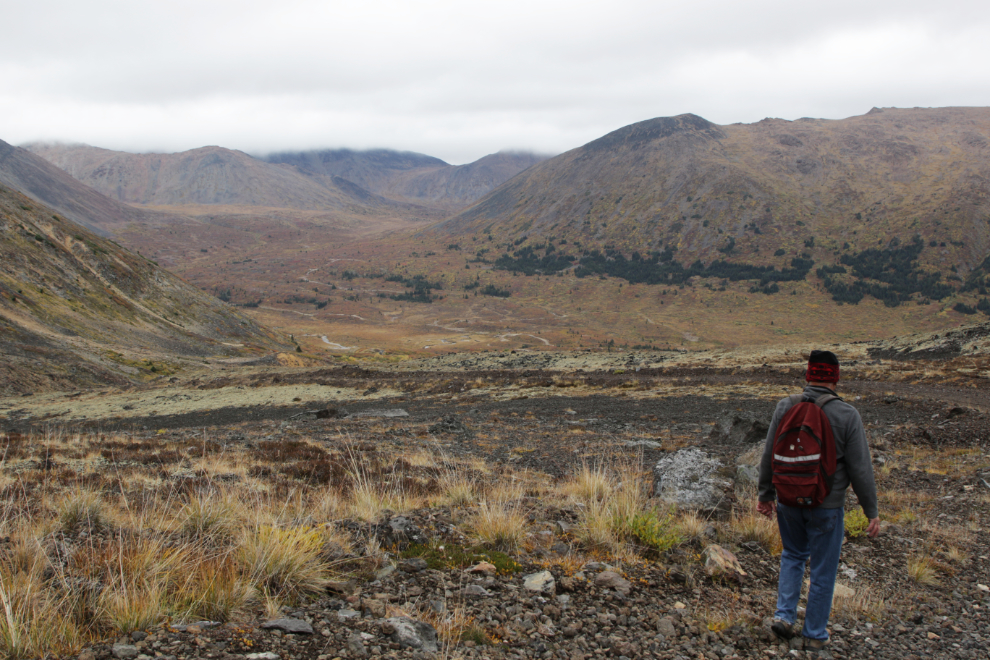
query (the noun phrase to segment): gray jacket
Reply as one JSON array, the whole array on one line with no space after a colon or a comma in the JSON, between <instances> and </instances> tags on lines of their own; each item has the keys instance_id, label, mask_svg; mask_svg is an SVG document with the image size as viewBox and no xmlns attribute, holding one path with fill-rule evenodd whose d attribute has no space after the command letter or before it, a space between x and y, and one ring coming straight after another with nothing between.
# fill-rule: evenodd
<instances>
[{"instance_id":1,"label":"gray jacket","mask_svg":"<svg viewBox=\"0 0 990 660\"><path fill-rule=\"evenodd\" d=\"M870 519L878 517L877 495L871 457L860 415L854 407L844 401L838 400L826 404L823 410L830 423L835 441L837 466L832 490L822 504L822 508L844 508L845 493L850 484L857 496L864 513ZM759 501L764 502L774 501L776 496L772 480L772 449L778 423L792 406L790 398L783 398L777 405L771 421L760 466L759 491ZM822 387L806 386L804 394L814 399L823 394L833 394L831 390Z\"/></svg>"}]
</instances>

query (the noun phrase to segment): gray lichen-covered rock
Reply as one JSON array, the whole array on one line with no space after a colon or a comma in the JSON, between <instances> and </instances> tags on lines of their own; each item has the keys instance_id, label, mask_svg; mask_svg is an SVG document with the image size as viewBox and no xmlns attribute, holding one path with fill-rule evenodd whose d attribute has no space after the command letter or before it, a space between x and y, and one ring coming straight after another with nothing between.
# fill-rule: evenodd
<instances>
[{"instance_id":1,"label":"gray lichen-covered rock","mask_svg":"<svg viewBox=\"0 0 990 660\"><path fill-rule=\"evenodd\" d=\"M721 444L740 445L750 445L765 441L767 432L769 428L767 420L752 413L732 412L719 418L708 436L710 440Z\"/></svg>"},{"instance_id":2,"label":"gray lichen-covered rock","mask_svg":"<svg viewBox=\"0 0 990 660\"><path fill-rule=\"evenodd\" d=\"M679 451L660 460L654 468L653 494L663 500L685 508L714 509L723 501L729 483L718 476L717 471L722 465L717 459L696 448L687 448Z\"/></svg>"},{"instance_id":3,"label":"gray lichen-covered rock","mask_svg":"<svg viewBox=\"0 0 990 660\"><path fill-rule=\"evenodd\" d=\"M437 634L435 629L429 624L406 617L391 617L385 621L382 628L383 632L388 635L392 641L402 646L431 653L437 653Z\"/></svg>"},{"instance_id":4,"label":"gray lichen-covered rock","mask_svg":"<svg viewBox=\"0 0 990 660\"><path fill-rule=\"evenodd\" d=\"M737 466L735 480L737 485L742 486L756 486L759 482L759 467L751 465L741 464Z\"/></svg>"}]
</instances>

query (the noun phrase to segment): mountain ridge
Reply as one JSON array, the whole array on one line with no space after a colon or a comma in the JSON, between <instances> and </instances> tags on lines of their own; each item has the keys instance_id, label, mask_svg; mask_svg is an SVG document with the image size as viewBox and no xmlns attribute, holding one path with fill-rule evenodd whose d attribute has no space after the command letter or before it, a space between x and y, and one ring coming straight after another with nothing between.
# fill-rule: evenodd
<instances>
[{"instance_id":1,"label":"mountain ridge","mask_svg":"<svg viewBox=\"0 0 990 660\"><path fill-rule=\"evenodd\" d=\"M466 165L456 166L423 154L382 149L358 151L348 149L274 153L259 157L213 145L171 154L154 153L134 154L80 144L34 142L23 145L25 149L42 158L105 195L125 203L154 206L209 205L232 205L344 211L366 213L364 207L377 211L431 215L426 209L456 210L466 205L544 157L526 153L508 152L493 154Z\"/></svg>"},{"instance_id":2,"label":"mountain ridge","mask_svg":"<svg viewBox=\"0 0 990 660\"><path fill-rule=\"evenodd\" d=\"M883 238L906 241L918 232L926 242L947 243L948 251L970 270L990 251L990 233L985 219L990 217L990 109L976 108L928 110L885 110L843 120L763 120L754 124L715 125L692 115L649 120L628 126L532 167L458 214L423 231L451 235L496 233L501 241L561 239L599 248L612 244L628 252L674 248L683 256L709 261L731 253L757 255L766 263L780 263L768 255L778 243L792 255L800 251L802 241L830 236L829 249L842 251L844 242L864 250Z\"/></svg>"}]
</instances>

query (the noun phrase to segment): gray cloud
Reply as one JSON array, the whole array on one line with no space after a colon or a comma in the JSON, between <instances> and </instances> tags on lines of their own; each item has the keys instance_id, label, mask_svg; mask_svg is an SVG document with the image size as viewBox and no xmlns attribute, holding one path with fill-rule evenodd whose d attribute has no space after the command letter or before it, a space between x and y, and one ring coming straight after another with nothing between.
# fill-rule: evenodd
<instances>
[{"instance_id":1,"label":"gray cloud","mask_svg":"<svg viewBox=\"0 0 990 660\"><path fill-rule=\"evenodd\" d=\"M756 121L764 117L840 117L863 113L873 106L989 105L990 71L980 65L990 59L990 8L984 2L841 1L828 3L702 1L689 3L630 0L590 3L505 0L501 2L397 1L333 2L303 0L275 3L252 0L153 3L96 1L12 3L3 10L8 28L1 43L0 138L14 142L41 139L72 140L127 150L180 150L214 143L255 153L279 149L333 147L387 147L420 151L458 164L507 147L559 153L631 122L690 111L720 123Z\"/></svg>"}]
</instances>

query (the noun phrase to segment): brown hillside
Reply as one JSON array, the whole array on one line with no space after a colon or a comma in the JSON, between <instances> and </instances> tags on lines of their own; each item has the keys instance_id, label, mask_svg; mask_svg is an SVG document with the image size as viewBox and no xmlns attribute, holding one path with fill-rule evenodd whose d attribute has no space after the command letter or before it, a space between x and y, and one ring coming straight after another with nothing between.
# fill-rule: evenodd
<instances>
[{"instance_id":1,"label":"brown hillside","mask_svg":"<svg viewBox=\"0 0 990 660\"><path fill-rule=\"evenodd\" d=\"M46 205L75 222L105 235L122 226L131 223L151 225L172 221L171 217L165 214L148 212L122 204L101 194L35 154L0 140L0 183L17 190Z\"/></svg>"},{"instance_id":2,"label":"brown hillside","mask_svg":"<svg viewBox=\"0 0 990 660\"><path fill-rule=\"evenodd\" d=\"M820 263L841 253L888 245L894 237L903 243L916 234L939 249L925 249L920 262L937 267L955 264L965 272L981 263L990 246L990 108L944 108L940 109L875 109L865 115L841 120L803 119L795 121L767 119L754 124L716 125L694 115L653 119L624 127L586 145L539 164L492 192L477 204L438 226L436 232L456 235L490 233L498 240L558 238L592 248L612 245L627 252L677 248L679 262L710 261L726 253L755 262L780 266L803 249L803 241L816 237L810 253ZM772 257L777 248L785 248L786 256Z\"/></svg>"},{"instance_id":3,"label":"brown hillside","mask_svg":"<svg viewBox=\"0 0 990 660\"><path fill-rule=\"evenodd\" d=\"M412 172L397 177L381 192L389 197L439 205L452 210L461 208L477 200L531 166L547 158L543 156L525 152L498 152L484 157L472 163L433 170Z\"/></svg>"},{"instance_id":4,"label":"brown hillside","mask_svg":"<svg viewBox=\"0 0 990 660\"><path fill-rule=\"evenodd\" d=\"M132 253L70 221L16 191L0 185L0 392L6 394L106 383L125 383L161 377L216 357L258 357L290 346L234 309L180 280L144 257Z\"/></svg>"}]
</instances>

